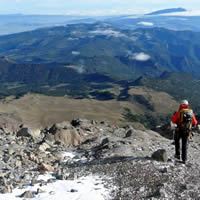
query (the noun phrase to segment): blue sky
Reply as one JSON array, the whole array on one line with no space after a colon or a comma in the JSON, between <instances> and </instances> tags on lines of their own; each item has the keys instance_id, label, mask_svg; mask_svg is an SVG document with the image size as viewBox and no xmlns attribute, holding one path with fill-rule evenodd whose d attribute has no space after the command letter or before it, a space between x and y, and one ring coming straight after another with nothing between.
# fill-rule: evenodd
<instances>
[{"instance_id":1,"label":"blue sky","mask_svg":"<svg viewBox=\"0 0 200 200\"><path fill-rule=\"evenodd\" d=\"M200 0L0 0L0 14L14 14L18 13L25 14L73 14L78 15L76 14L85 15L103 15L124 14L140 14L155 10L174 7L183 7L187 9L200 9Z\"/></svg>"}]
</instances>

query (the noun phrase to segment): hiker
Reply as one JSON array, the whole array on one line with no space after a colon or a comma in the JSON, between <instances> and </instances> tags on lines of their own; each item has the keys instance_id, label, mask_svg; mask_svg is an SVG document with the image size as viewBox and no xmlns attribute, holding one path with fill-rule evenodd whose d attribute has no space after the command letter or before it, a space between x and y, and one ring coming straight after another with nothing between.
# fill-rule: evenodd
<instances>
[{"instance_id":1,"label":"hiker","mask_svg":"<svg viewBox=\"0 0 200 200\"><path fill-rule=\"evenodd\" d=\"M180 140L182 140L182 152L181 156L183 163L186 163L187 159L187 150L188 140L192 133L191 128L192 130L192 126L197 126L197 122L198 123L194 114L192 110L189 106L189 104L187 100L182 100L178 111L174 113L171 119L172 122L177 125L175 132L174 141L175 139L175 158L180 160Z\"/></svg>"}]
</instances>

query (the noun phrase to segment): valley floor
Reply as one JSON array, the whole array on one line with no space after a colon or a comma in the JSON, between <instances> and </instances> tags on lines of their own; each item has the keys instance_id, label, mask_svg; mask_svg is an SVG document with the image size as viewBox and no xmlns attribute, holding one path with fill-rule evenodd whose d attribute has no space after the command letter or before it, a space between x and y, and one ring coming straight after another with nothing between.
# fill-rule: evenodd
<instances>
[{"instance_id":1,"label":"valley floor","mask_svg":"<svg viewBox=\"0 0 200 200\"><path fill-rule=\"evenodd\" d=\"M67 120L71 120L77 118L84 118L102 121L109 121L118 124L123 120L123 116L124 108L128 108L134 110L138 113L142 111L138 107L126 101L118 101L114 100L104 101L100 101L92 99L74 99L67 97L57 97L47 96L35 94L29 94L19 99L15 99L9 98L0 102L0 113L4 116L3 114L8 115L26 125L35 129L48 126L54 123L61 122Z\"/></svg>"}]
</instances>

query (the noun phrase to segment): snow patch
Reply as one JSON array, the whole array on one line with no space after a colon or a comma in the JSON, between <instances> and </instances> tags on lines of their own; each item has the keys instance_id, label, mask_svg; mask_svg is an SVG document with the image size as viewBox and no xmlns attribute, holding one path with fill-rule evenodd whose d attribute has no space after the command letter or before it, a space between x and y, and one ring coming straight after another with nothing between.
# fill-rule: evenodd
<instances>
[{"instance_id":1,"label":"snow patch","mask_svg":"<svg viewBox=\"0 0 200 200\"><path fill-rule=\"evenodd\" d=\"M111 189L109 189L105 188L103 179L104 180L109 178L105 177L100 178L99 176L93 176L91 175L86 177L82 177L78 179L72 180L59 180L52 183L46 184L48 185L39 186L39 184L37 184L33 186L29 186L23 189L14 189L12 193L2 194L0 194L0 199L5 200L15 200L22 199L18 197L23 193L28 190L37 192L36 191L39 189L43 191L42 193L36 194L34 198L31 199L34 200L59 200L63 199L78 200L106 200L111 199L110 195ZM54 177L49 174L39 176L41 177L40 178L45 181L49 179Z\"/></svg>"},{"instance_id":2,"label":"snow patch","mask_svg":"<svg viewBox=\"0 0 200 200\"><path fill-rule=\"evenodd\" d=\"M79 40L79 38L75 38L70 37L66 40L72 41L77 40Z\"/></svg>"},{"instance_id":3,"label":"snow patch","mask_svg":"<svg viewBox=\"0 0 200 200\"><path fill-rule=\"evenodd\" d=\"M150 59L151 58L150 55L147 54L143 52L139 52L141 53L134 53L133 55L129 56L130 59L140 61L146 61Z\"/></svg>"},{"instance_id":4,"label":"snow patch","mask_svg":"<svg viewBox=\"0 0 200 200\"><path fill-rule=\"evenodd\" d=\"M72 159L75 157L76 157L77 154L74 152L64 152L62 156L64 157L62 158L67 158L65 157Z\"/></svg>"},{"instance_id":5,"label":"snow patch","mask_svg":"<svg viewBox=\"0 0 200 200\"><path fill-rule=\"evenodd\" d=\"M48 182L48 180L53 178L51 174L42 174L38 176L38 180L42 180L46 182L47 180Z\"/></svg>"},{"instance_id":6,"label":"snow patch","mask_svg":"<svg viewBox=\"0 0 200 200\"><path fill-rule=\"evenodd\" d=\"M79 162L84 163L88 162L88 160L85 156L80 153L76 152L65 152L62 154L63 162L72 162L70 163Z\"/></svg>"},{"instance_id":7,"label":"snow patch","mask_svg":"<svg viewBox=\"0 0 200 200\"><path fill-rule=\"evenodd\" d=\"M142 17L144 15L130 15L123 18L127 19L136 19Z\"/></svg>"},{"instance_id":8,"label":"snow patch","mask_svg":"<svg viewBox=\"0 0 200 200\"><path fill-rule=\"evenodd\" d=\"M77 66L79 65L67 65L64 67L72 69L81 74L85 72L84 66L83 65Z\"/></svg>"},{"instance_id":9,"label":"snow patch","mask_svg":"<svg viewBox=\"0 0 200 200\"><path fill-rule=\"evenodd\" d=\"M137 23L138 25L149 26L153 26L154 24L155 23L144 21L139 22Z\"/></svg>"},{"instance_id":10,"label":"snow patch","mask_svg":"<svg viewBox=\"0 0 200 200\"><path fill-rule=\"evenodd\" d=\"M118 31L117 31L110 29L96 29L98 30L91 31L88 33L95 35L101 35L115 37L126 37L126 35Z\"/></svg>"}]
</instances>

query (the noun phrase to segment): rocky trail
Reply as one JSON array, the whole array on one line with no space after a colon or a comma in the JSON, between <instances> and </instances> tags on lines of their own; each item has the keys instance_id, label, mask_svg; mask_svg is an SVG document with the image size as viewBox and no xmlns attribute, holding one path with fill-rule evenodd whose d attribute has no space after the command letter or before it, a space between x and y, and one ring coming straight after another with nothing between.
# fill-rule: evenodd
<instances>
[{"instance_id":1,"label":"rocky trail","mask_svg":"<svg viewBox=\"0 0 200 200\"><path fill-rule=\"evenodd\" d=\"M4 200L17 199L78 199L82 200L87 199L111 199L116 200L121 199L125 200L134 199L200 199L200 185L199 181L200 175L200 160L199 156L200 142L200 135L196 133L189 145L189 159L186 165L174 160L174 146L171 140L164 137L158 133L150 130L141 131L128 126L122 128L115 125L111 125L105 122L101 122L78 119L71 122L65 122L51 126L41 130L40 134L36 134L26 127L21 126L18 130L12 132L3 128L0 129L0 199Z\"/></svg>"}]
</instances>

